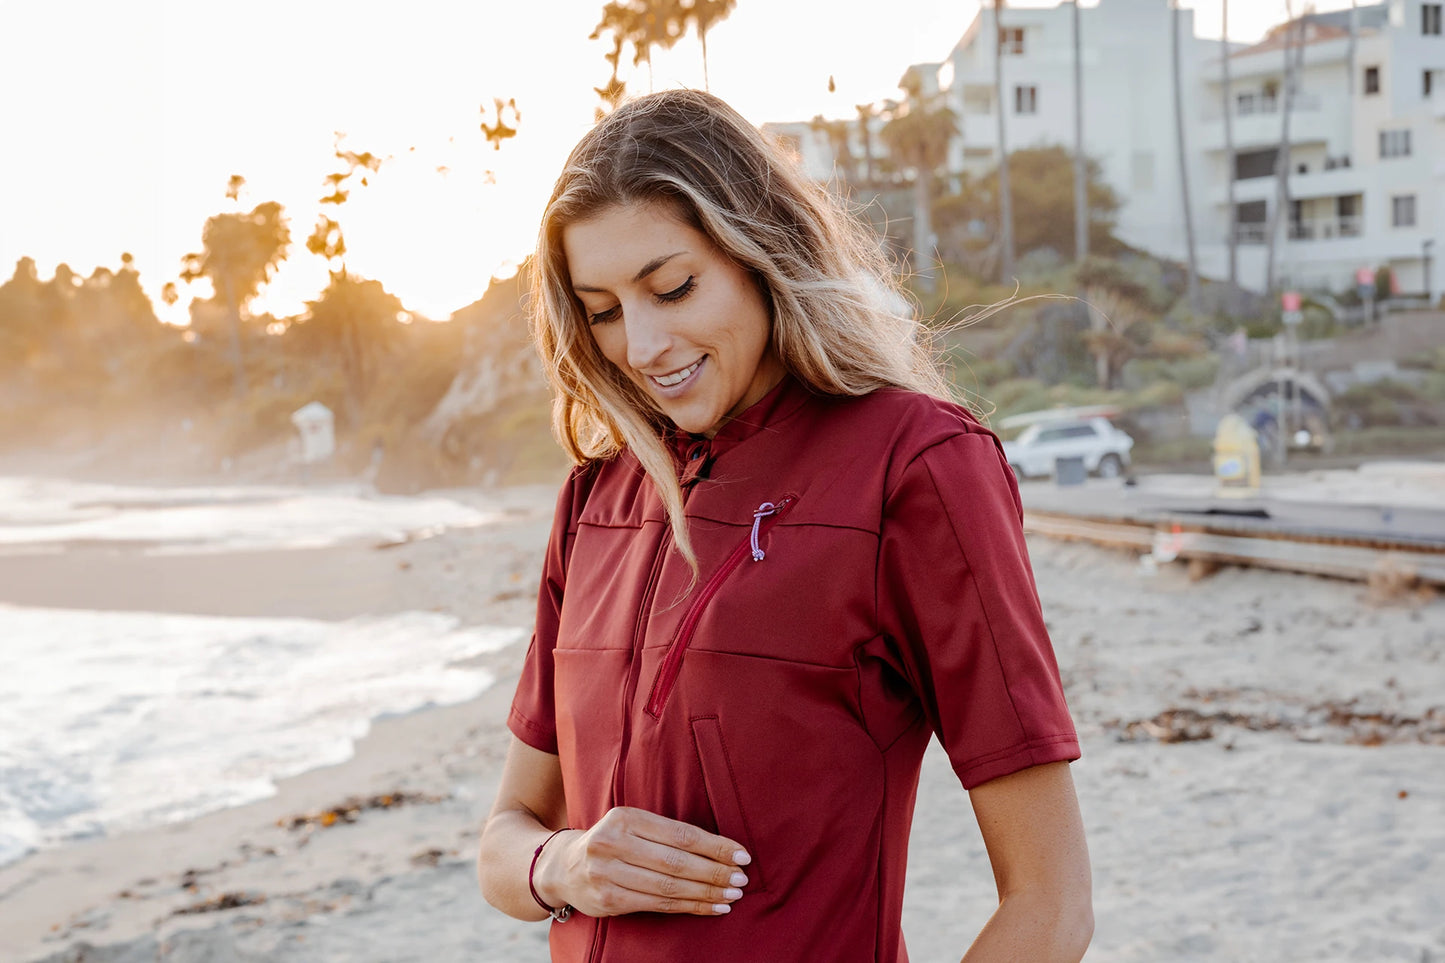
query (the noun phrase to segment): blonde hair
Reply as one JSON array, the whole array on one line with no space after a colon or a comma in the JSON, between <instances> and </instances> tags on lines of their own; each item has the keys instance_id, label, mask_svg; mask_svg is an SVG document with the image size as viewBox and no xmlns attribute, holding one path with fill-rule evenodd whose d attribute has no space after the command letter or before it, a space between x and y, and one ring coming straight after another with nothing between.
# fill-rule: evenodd
<instances>
[{"instance_id":1,"label":"blonde hair","mask_svg":"<svg viewBox=\"0 0 1445 963\"><path fill-rule=\"evenodd\" d=\"M533 262L532 331L554 394L553 428L560 445L580 465L630 450L657 486L681 554L697 572L683 513L677 466L662 439L671 423L636 384L603 357L590 331L585 310L574 292L562 242L562 230L617 205L660 203L759 279L772 314L771 345L786 370L815 393L853 397L893 385L949 399L948 383L931 355L922 326L899 289L875 234L811 179L772 141L719 98L699 91L675 90L646 96L623 105L587 133L572 151L545 210Z\"/></svg>"}]
</instances>

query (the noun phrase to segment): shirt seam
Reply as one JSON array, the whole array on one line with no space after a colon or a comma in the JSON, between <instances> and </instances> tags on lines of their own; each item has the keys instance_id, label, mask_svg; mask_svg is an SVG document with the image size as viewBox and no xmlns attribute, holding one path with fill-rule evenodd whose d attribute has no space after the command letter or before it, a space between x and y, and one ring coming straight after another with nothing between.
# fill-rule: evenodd
<instances>
[{"instance_id":1,"label":"shirt seam","mask_svg":"<svg viewBox=\"0 0 1445 963\"><path fill-rule=\"evenodd\" d=\"M1000 653L996 633L992 625L992 614L979 586L975 568L971 562L967 548L958 530L957 523L950 512L944 512L965 563L968 579L977 598L997 666L1021 735L1027 735L1028 729L1017 704L1005 661ZM943 501L939 485L930 465L924 460L922 465L940 505Z\"/></svg>"}]
</instances>

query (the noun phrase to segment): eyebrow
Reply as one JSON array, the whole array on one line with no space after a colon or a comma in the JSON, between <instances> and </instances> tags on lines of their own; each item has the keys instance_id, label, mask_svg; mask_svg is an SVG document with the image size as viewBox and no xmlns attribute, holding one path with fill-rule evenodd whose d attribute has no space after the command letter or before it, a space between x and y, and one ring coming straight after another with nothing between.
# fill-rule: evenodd
<instances>
[{"instance_id":1,"label":"eyebrow","mask_svg":"<svg viewBox=\"0 0 1445 963\"><path fill-rule=\"evenodd\" d=\"M632 279L631 283L637 284L659 269L672 259L688 252L684 251L678 251L670 254L663 255L653 259L643 266ZM573 290L577 292L596 293L606 293L604 289L581 285L573 285Z\"/></svg>"}]
</instances>

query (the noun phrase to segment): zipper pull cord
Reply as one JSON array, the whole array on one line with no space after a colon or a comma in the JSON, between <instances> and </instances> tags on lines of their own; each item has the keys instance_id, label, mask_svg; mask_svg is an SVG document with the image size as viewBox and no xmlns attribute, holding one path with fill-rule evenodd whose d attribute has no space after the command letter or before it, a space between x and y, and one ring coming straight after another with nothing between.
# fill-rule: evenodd
<instances>
[{"instance_id":1,"label":"zipper pull cord","mask_svg":"<svg viewBox=\"0 0 1445 963\"><path fill-rule=\"evenodd\" d=\"M778 509L772 502L765 502L753 513L754 521L751 534L751 547L752 559L756 562L764 560L765 554L759 545L759 530L762 519L775 513Z\"/></svg>"}]
</instances>

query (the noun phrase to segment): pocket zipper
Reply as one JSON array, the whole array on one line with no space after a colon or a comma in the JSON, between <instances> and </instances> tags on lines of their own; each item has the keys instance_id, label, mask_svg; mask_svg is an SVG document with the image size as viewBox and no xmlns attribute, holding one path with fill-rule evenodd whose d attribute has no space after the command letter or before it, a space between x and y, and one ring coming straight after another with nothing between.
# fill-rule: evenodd
<instances>
[{"instance_id":1,"label":"pocket zipper","mask_svg":"<svg viewBox=\"0 0 1445 963\"><path fill-rule=\"evenodd\" d=\"M731 573L747 558L759 563L767 557L758 540L771 529L797 500L797 496L787 495L774 502L763 502L753 514L753 525L748 539L740 543L708 581L680 624L677 633L663 658L649 696L645 711L654 718L659 718L680 672L683 657L705 608Z\"/></svg>"}]
</instances>

